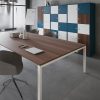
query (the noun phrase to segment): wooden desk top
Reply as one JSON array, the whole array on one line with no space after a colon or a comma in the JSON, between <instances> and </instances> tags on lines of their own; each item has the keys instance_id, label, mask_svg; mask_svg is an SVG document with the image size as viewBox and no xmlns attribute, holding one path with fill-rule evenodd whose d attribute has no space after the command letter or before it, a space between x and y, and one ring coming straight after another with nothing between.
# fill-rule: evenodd
<instances>
[{"instance_id":1,"label":"wooden desk top","mask_svg":"<svg viewBox=\"0 0 100 100\"><path fill-rule=\"evenodd\" d=\"M26 40L15 38L11 38L9 33L0 33L0 45L1 45L15 52L28 59L35 63L35 64L40 65L41 65L45 64L50 61L60 57L71 52L80 48L84 46L86 45L84 45L79 43L75 43L61 40L45 36L36 35L36 34L29 33L29 38L30 39ZM40 49L44 50L44 52L36 55L32 54L28 52L23 49L19 48L20 44L21 46L22 44L27 45L30 47L36 47Z\"/></svg>"}]
</instances>

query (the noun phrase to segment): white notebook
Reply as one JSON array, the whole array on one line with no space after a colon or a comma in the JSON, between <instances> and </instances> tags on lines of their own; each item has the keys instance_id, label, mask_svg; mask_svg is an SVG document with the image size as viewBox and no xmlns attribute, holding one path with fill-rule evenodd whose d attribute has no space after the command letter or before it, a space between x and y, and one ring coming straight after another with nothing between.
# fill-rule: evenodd
<instances>
[{"instance_id":1,"label":"white notebook","mask_svg":"<svg viewBox=\"0 0 100 100\"><path fill-rule=\"evenodd\" d=\"M24 49L27 51L33 54L37 54L42 52L44 51L35 47L31 47L33 48Z\"/></svg>"}]
</instances>

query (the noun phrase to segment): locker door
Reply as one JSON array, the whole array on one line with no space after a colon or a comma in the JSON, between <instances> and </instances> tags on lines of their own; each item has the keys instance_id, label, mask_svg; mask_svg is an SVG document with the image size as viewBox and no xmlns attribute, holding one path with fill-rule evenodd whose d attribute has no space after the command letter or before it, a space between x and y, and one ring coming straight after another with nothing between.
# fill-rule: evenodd
<instances>
[{"instance_id":1,"label":"locker door","mask_svg":"<svg viewBox=\"0 0 100 100\"><path fill-rule=\"evenodd\" d=\"M68 41L77 42L78 42L78 34L76 33L68 32Z\"/></svg>"},{"instance_id":2,"label":"locker door","mask_svg":"<svg viewBox=\"0 0 100 100\"><path fill-rule=\"evenodd\" d=\"M89 47L90 49L89 44L89 35L82 34L78 34L78 43L81 43L86 45L86 48L87 50L86 49L88 56L90 52ZM82 53L82 52L83 51L79 52Z\"/></svg>"},{"instance_id":3,"label":"locker door","mask_svg":"<svg viewBox=\"0 0 100 100\"><path fill-rule=\"evenodd\" d=\"M67 32L63 31L58 31L58 39L67 40Z\"/></svg>"},{"instance_id":4,"label":"locker door","mask_svg":"<svg viewBox=\"0 0 100 100\"><path fill-rule=\"evenodd\" d=\"M44 25L44 29L50 29L50 14L44 14L43 17Z\"/></svg>"},{"instance_id":5,"label":"locker door","mask_svg":"<svg viewBox=\"0 0 100 100\"><path fill-rule=\"evenodd\" d=\"M68 5L68 23L78 23L78 5Z\"/></svg>"},{"instance_id":6,"label":"locker door","mask_svg":"<svg viewBox=\"0 0 100 100\"><path fill-rule=\"evenodd\" d=\"M90 29L89 24L78 24L78 33L89 35L90 33Z\"/></svg>"},{"instance_id":7,"label":"locker door","mask_svg":"<svg viewBox=\"0 0 100 100\"><path fill-rule=\"evenodd\" d=\"M58 6L51 6L51 14L58 14Z\"/></svg>"}]
</instances>

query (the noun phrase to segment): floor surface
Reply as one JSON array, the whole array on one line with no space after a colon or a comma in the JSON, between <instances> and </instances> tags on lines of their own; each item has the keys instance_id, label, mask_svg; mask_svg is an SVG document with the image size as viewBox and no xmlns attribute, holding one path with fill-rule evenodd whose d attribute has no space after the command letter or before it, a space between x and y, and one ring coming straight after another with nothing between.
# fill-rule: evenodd
<instances>
[{"instance_id":1,"label":"floor surface","mask_svg":"<svg viewBox=\"0 0 100 100\"><path fill-rule=\"evenodd\" d=\"M85 75L82 71L82 55L75 54L73 55L72 55L56 62L48 66L43 69L43 100L100 100L100 61L99 59L91 58L87 58L87 72ZM29 86L28 86L22 83L18 82L18 86L19 86L21 91L24 98L24 100L37 100L37 69L35 65L30 61L24 58L23 57L23 62L24 66L23 70L21 74L16 76L18 78L26 81L31 85ZM12 82L0 96L0 100L21 100L21 99L13 83ZM2 83L11 76L4 76L0 76L0 90L2 87Z\"/></svg>"}]
</instances>

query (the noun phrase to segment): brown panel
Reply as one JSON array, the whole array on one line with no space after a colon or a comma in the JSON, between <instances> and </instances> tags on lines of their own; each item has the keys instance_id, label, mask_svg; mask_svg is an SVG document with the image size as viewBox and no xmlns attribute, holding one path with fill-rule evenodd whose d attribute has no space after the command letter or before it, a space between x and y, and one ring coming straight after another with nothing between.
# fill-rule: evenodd
<instances>
[{"instance_id":1,"label":"brown panel","mask_svg":"<svg viewBox=\"0 0 100 100\"><path fill-rule=\"evenodd\" d=\"M89 24L90 23L89 20L89 15L83 14L79 14L78 17L78 23L81 24Z\"/></svg>"},{"instance_id":2,"label":"brown panel","mask_svg":"<svg viewBox=\"0 0 100 100\"><path fill-rule=\"evenodd\" d=\"M38 7L38 19L39 21L43 21L43 7Z\"/></svg>"},{"instance_id":3,"label":"brown panel","mask_svg":"<svg viewBox=\"0 0 100 100\"><path fill-rule=\"evenodd\" d=\"M78 34L78 43L81 43L86 45L87 49L87 55L88 53L89 49L88 51L89 47L89 36L84 34Z\"/></svg>"}]
</instances>

